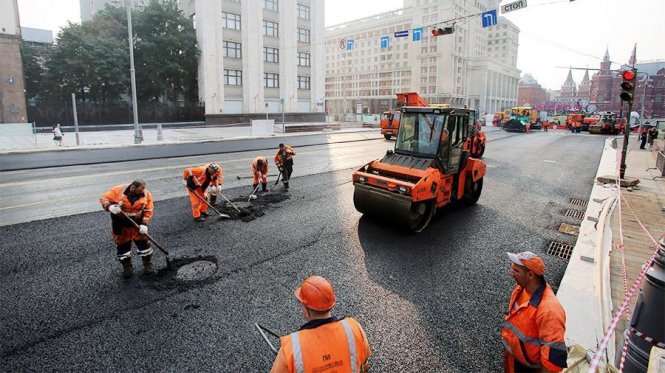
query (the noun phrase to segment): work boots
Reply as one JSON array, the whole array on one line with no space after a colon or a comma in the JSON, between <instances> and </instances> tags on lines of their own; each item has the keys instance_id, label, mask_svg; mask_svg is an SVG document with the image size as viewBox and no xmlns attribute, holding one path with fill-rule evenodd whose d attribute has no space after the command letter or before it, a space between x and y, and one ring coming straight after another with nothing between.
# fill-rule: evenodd
<instances>
[{"instance_id":1,"label":"work boots","mask_svg":"<svg viewBox=\"0 0 665 373\"><path fill-rule=\"evenodd\" d=\"M210 197L210 201L209 201L211 205L216 206L216 202L217 196L215 195L211 195Z\"/></svg>"},{"instance_id":2,"label":"work boots","mask_svg":"<svg viewBox=\"0 0 665 373\"><path fill-rule=\"evenodd\" d=\"M257 183L258 184L253 184L252 188L252 192L255 192L253 191L257 190L257 188L259 184Z\"/></svg>"},{"instance_id":3,"label":"work boots","mask_svg":"<svg viewBox=\"0 0 665 373\"><path fill-rule=\"evenodd\" d=\"M265 192L267 191L267 183L262 183L262 191Z\"/></svg>"},{"instance_id":4,"label":"work boots","mask_svg":"<svg viewBox=\"0 0 665 373\"><path fill-rule=\"evenodd\" d=\"M155 271L154 267L152 263L152 258L153 254L149 254L151 255L143 256L142 258L144 270L143 273L145 275L151 275L155 273Z\"/></svg>"},{"instance_id":5,"label":"work boots","mask_svg":"<svg viewBox=\"0 0 665 373\"><path fill-rule=\"evenodd\" d=\"M288 191L289 189L289 182L287 181L284 182L284 187L285 191Z\"/></svg>"},{"instance_id":6,"label":"work boots","mask_svg":"<svg viewBox=\"0 0 665 373\"><path fill-rule=\"evenodd\" d=\"M195 218L194 217L194 221L199 222L205 222L206 220L204 216L200 216Z\"/></svg>"},{"instance_id":7,"label":"work boots","mask_svg":"<svg viewBox=\"0 0 665 373\"><path fill-rule=\"evenodd\" d=\"M122 277L124 278L128 278L132 276L133 274L133 268L132 264L131 257L130 257L120 260L120 261L123 267Z\"/></svg>"}]
</instances>

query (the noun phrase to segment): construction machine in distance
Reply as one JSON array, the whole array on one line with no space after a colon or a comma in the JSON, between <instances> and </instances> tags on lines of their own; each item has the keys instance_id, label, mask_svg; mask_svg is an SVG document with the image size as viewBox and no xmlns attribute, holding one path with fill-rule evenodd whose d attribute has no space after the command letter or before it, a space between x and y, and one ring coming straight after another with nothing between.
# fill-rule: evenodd
<instances>
[{"instance_id":1,"label":"construction machine in distance","mask_svg":"<svg viewBox=\"0 0 665 373\"><path fill-rule=\"evenodd\" d=\"M513 107L511 109L510 118L504 123L503 129L510 132L529 132L533 129L542 129L542 123L541 123L537 112L531 107Z\"/></svg>"},{"instance_id":2,"label":"construction machine in distance","mask_svg":"<svg viewBox=\"0 0 665 373\"><path fill-rule=\"evenodd\" d=\"M386 140L390 140L392 136L396 136L398 131L400 116L400 110L390 110L384 112L380 120L380 130L382 134Z\"/></svg>"},{"instance_id":3,"label":"construction machine in distance","mask_svg":"<svg viewBox=\"0 0 665 373\"><path fill-rule=\"evenodd\" d=\"M400 124L394 150L389 150L381 160L373 160L353 173L354 195L353 199L356 210L366 215L385 219L407 228L413 232L420 232L428 226L437 209L455 203L472 205L477 202L481 194L486 167L484 162L470 155L470 133L475 129L475 114L473 110L453 108L437 108L426 106L403 106L401 110Z\"/></svg>"}]
</instances>

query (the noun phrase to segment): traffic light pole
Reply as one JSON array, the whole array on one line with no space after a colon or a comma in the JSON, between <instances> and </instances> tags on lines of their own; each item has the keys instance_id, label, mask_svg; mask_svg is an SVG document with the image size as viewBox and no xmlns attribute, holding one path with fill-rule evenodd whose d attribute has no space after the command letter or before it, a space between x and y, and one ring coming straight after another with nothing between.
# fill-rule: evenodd
<instances>
[{"instance_id":1,"label":"traffic light pole","mask_svg":"<svg viewBox=\"0 0 665 373\"><path fill-rule=\"evenodd\" d=\"M630 131L630 118L632 110L633 101L628 101L628 109L626 113L626 124L624 130L624 135L622 151L620 167L620 179L625 179L626 161L627 148L629 139Z\"/></svg>"}]
</instances>

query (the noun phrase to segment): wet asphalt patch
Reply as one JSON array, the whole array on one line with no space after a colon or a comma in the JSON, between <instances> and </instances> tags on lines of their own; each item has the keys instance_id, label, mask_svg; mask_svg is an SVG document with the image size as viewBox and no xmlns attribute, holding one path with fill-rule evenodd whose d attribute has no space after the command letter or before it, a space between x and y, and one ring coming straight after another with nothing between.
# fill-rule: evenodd
<instances>
[{"instance_id":1,"label":"wet asphalt patch","mask_svg":"<svg viewBox=\"0 0 665 373\"><path fill-rule=\"evenodd\" d=\"M142 277L146 279L151 287L157 290L170 290L175 288L184 291L196 287L211 283L218 279L214 276L218 269L218 260L215 256L206 256L184 257L170 260L170 264L166 267L159 269L155 275Z\"/></svg>"},{"instance_id":2,"label":"wet asphalt patch","mask_svg":"<svg viewBox=\"0 0 665 373\"><path fill-rule=\"evenodd\" d=\"M227 202L222 202L219 206L220 212L227 214L233 220L240 220L244 222L249 222L254 220L257 218L265 215L266 210L272 206L290 198L288 194L285 193L257 192L257 198L248 202L246 197L240 197L232 199L231 202L241 211L239 212L235 209Z\"/></svg>"}]
</instances>

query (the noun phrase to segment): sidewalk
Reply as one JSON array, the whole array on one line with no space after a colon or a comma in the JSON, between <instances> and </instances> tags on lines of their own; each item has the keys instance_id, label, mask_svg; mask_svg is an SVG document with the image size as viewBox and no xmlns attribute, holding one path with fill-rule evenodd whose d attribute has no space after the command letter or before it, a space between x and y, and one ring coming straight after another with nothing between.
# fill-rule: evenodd
<instances>
[{"instance_id":1,"label":"sidewalk","mask_svg":"<svg viewBox=\"0 0 665 373\"><path fill-rule=\"evenodd\" d=\"M644 225L654 238L658 239L665 231L665 179L656 177L660 175L659 170L651 169L656 166L657 149L662 149L664 140L658 140L658 146L652 151L639 149L639 144L632 135L626 162L626 177L638 178L641 182L632 191L622 188L622 196L625 201L621 206L621 217L616 207L611 220L611 225L613 236L612 241L614 245L621 242L619 226L620 217L622 218L624 242L624 253L628 288L634 281L644 265L653 253L655 249L652 242L646 235L634 217L633 212ZM621 250L612 250L610 254L610 275L613 310L617 310L624 298L625 292L621 256ZM619 360L623 344L623 334L630 320L628 315L619 322L616 332L616 353ZM630 306L631 315L637 299L635 296Z\"/></svg>"}]
</instances>

